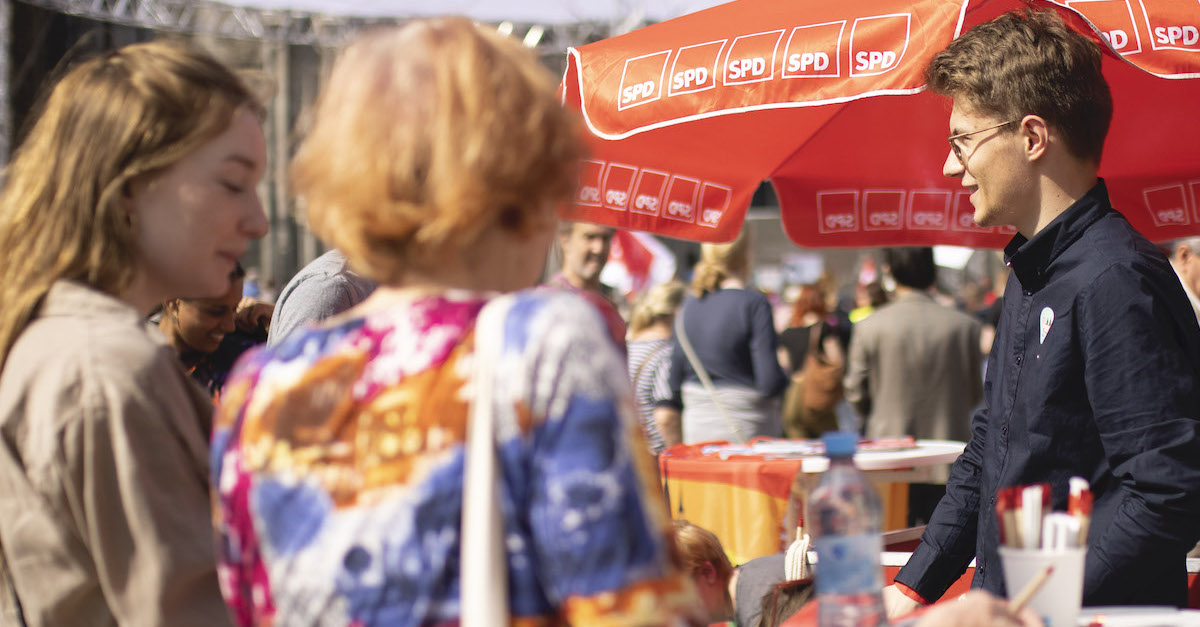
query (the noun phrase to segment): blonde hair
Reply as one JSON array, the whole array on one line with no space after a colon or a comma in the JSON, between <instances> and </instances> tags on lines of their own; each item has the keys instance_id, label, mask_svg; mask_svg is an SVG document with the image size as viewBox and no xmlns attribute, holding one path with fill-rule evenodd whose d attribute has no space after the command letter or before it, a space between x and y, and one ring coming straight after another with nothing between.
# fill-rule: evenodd
<instances>
[{"instance_id":1,"label":"blonde hair","mask_svg":"<svg viewBox=\"0 0 1200 627\"><path fill-rule=\"evenodd\" d=\"M705 243L701 245L701 257L695 268L691 288L694 295L698 298L708 293L717 291L724 280L734 276L740 276L748 270L749 262L749 237L744 229L733 241L726 243Z\"/></svg>"},{"instance_id":2,"label":"blonde hair","mask_svg":"<svg viewBox=\"0 0 1200 627\"><path fill-rule=\"evenodd\" d=\"M7 184L0 201L0 330L0 358L4 360L53 283L61 279L80 281L109 294L117 294L133 281L137 250L126 198L132 183L155 176L230 126L235 109L247 104L261 115L261 108L239 78L209 55L178 43L157 41L132 45L80 64L66 73L50 92L39 117L6 170Z\"/></svg>"},{"instance_id":3,"label":"blonde hair","mask_svg":"<svg viewBox=\"0 0 1200 627\"><path fill-rule=\"evenodd\" d=\"M683 301L686 289L680 281L669 281L652 287L640 298L634 307L630 318L629 329L630 335L636 335L659 321L672 319Z\"/></svg>"},{"instance_id":4,"label":"blonde hair","mask_svg":"<svg viewBox=\"0 0 1200 627\"><path fill-rule=\"evenodd\" d=\"M527 48L489 29L479 28L464 18L418 20L401 28L372 33L348 47L337 60L316 107L313 126L290 168L297 192L306 200L308 226L323 240L342 251L359 272L381 283L396 284L410 265L433 264L470 246L494 222L525 232L534 209L568 198L574 189L579 158L583 155L582 135L575 116L564 109L556 92L556 81Z\"/></svg>"},{"instance_id":5,"label":"blonde hair","mask_svg":"<svg viewBox=\"0 0 1200 627\"><path fill-rule=\"evenodd\" d=\"M695 525L683 519L675 519L673 523L675 545L683 566L689 574L702 567L705 562L711 563L719 579L727 582L732 574L733 567L718 538L711 531Z\"/></svg>"}]
</instances>

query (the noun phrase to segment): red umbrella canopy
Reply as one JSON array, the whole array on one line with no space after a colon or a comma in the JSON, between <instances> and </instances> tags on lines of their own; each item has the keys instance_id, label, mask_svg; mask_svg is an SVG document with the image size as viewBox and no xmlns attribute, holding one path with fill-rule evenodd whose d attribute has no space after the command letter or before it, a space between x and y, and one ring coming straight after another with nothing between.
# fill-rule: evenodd
<instances>
[{"instance_id":1,"label":"red umbrella canopy","mask_svg":"<svg viewBox=\"0 0 1200 627\"><path fill-rule=\"evenodd\" d=\"M796 244L812 247L955 244L976 247L1002 247L1015 231L975 226L968 192L940 172L948 153L949 99L924 91L923 70L931 57L969 27L1026 4L1058 11L1072 27L1104 45L1104 72L1113 92L1115 113L1100 169L1116 207L1148 238L1159 241L1200 233L1200 14L1200 2L1193 0L840 0L738 0L571 50L562 87L565 104L582 112L593 155L585 164L576 201L565 217L700 241L729 241L739 232L752 195L763 179L770 179L780 200L784 229Z\"/></svg>"}]
</instances>

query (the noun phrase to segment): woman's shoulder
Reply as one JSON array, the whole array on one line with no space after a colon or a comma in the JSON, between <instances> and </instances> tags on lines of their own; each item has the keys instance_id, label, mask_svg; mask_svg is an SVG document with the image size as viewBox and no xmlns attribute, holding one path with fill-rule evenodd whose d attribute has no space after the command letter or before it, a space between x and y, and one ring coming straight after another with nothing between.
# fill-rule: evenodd
<instances>
[{"instance_id":1,"label":"woman's shoulder","mask_svg":"<svg viewBox=\"0 0 1200 627\"><path fill-rule=\"evenodd\" d=\"M481 310L495 306L500 299L489 293L453 291L388 296L319 323L299 328L274 345L257 347L246 352L240 359L231 379L242 379L248 376L258 381L260 371L269 371L271 377L293 378L308 375L307 370L321 362L343 361L347 359L369 366L374 373L392 372L396 376L413 374L441 364L473 328ZM525 309L537 309L525 303Z\"/></svg>"},{"instance_id":2,"label":"woman's shoulder","mask_svg":"<svg viewBox=\"0 0 1200 627\"><path fill-rule=\"evenodd\" d=\"M785 343L790 341L797 340L807 341L811 327L801 326L791 326L784 329L780 334L780 340Z\"/></svg>"},{"instance_id":3,"label":"woman's shoulder","mask_svg":"<svg viewBox=\"0 0 1200 627\"><path fill-rule=\"evenodd\" d=\"M673 340L669 337L644 340L632 340L627 342L627 359L630 364L636 364L651 357L664 356L669 357L670 353L667 349Z\"/></svg>"},{"instance_id":4,"label":"woman's shoulder","mask_svg":"<svg viewBox=\"0 0 1200 627\"><path fill-rule=\"evenodd\" d=\"M627 342L628 350L631 355L637 352L651 352L669 344L673 341L671 336L663 337L649 339L631 340Z\"/></svg>"},{"instance_id":5,"label":"woman's shoulder","mask_svg":"<svg viewBox=\"0 0 1200 627\"><path fill-rule=\"evenodd\" d=\"M541 286L504 294L488 303L488 307L510 307L510 320L530 322L546 317L551 317L568 329L582 329L586 330L596 328L596 323L604 324L604 315L602 304L603 297L597 293L593 293L549 287Z\"/></svg>"},{"instance_id":6,"label":"woman's shoulder","mask_svg":"<svg viewBox=\"0 0 1200 627\"><path fill-rule=\"evenodd\" d=\"M362 328L365 322L365 317L340 317L334 322L318 323L300 327L291 332L281 341L273 345L260 345L248 351L243 355L255 354L261 358L287 361L303 356L314 356L328 352Z\"/></svg>"},{"instance_id":7,"label":"woman's shoulder","mask_svg":"<svg viewBox=\"0 0 1200 627\"><path fill-rule=\"evenodd\" d=\"M116 332L81 335L60 335L48 341L38 333L26 334L9 355L4 370L23 373L19 378L40 389L47 390L46 385L51 382L56 389L83 392L110 390L159 389L165 380L175 380L185 375L172 349L153 340L148 333L120 327L108 330ZM69 345L53 341L79 339ZM51 327L37 330L52 331Z\"/></svg>"},{"instance_id":8,"label":"woman's shoulder","mask_svg":"<svg viewBox=\"0 0 1200 627\"><path fill-rule=\"evenodd\" d=\"M589 299L586 294L553 288L538 287L505 294L490 301L481 314L481 319L489 309L504 310L505 349L536 353L553 352L564 347L585 347L580 350L595 352L602 345L614 347L624 356L624 338L616 336L599 304Z\"/></svg>"},{"instance_id":9,"label":"woman's shoulder","mask_svg":"<svg viewBox=\"0 0 1200 627\"><path fill-rule=\"evenodd\" d=\"M60 282L48 295L39 313L18 338L10 354L6 368L47 369L81 378L116 378L154 379L179 370L175 354L159 331L140 318L134 309L112 297L80 285L73 285L64 290Z\"/></svg>"},{"instance_id":10,"label":"woman's shoulder","mask_svg":"<svg viewBox=\"0 0 1200 627\"><path fill-rule=\"evenodd\" d=\"M147 325L133 309L106 305L100 300L98 309L67 312L52 309L34 320L21 335L9 356L0 388L0 395L21 394L37 399L30 402L43 407L54 406L53 429L63 428L81 419L117 418L122 419L148 418L166 424L162 413L177 412L170 420L187 418L181 411L190 406L202 411L210 407L198 388L194 388L175 353L158 330Z\"/></svg>"},{"instance_id":11,"label":"woman's shoulder","mask_svg":"<svg viewBox=\"0 0 1200 627\"><path fill-rule=\"evenodd\" d=\"M542 343L547 337L568 338L592 332L603 333L603 322L596 308L584 299L570 292L551 289L536 288L501 295L461 294L453 293L406 301L402 304L369 310L360 315L344 316L332 324L323 324L297 329L276 345L256 347L243 354L230 377L230 382L248 379L258 381L265 370L274 378L302 376L312 367L328 358L357 355L365 362L377 362L373 369L396 367L410 373L412 369L437 366L475 326L477 320L490 310L504 315L505 346L522 349L534 342Z\"/></svg>"},{"instance_id":12,"label":"woman's shoulder","mask_svg":"<svg viewBox=\"0 0 1200 627\"><path fill-rule=\"evenodd\" d=\"M502 306L506 302L510 302L515 305L520 305L536 307L543 307L595 309L593 302L586 291L560 288L551 286L536 286L500 295L490 301L488 306Z\"/></svg>"},{"instance_id":13,"label":"woman's shoulder","mask_svg":"<svg viewBox=\"0 0 1200 627\"><path fill-rule=\"evenodd\" d=\"M729 303L741 305L746 305L769 304L767 296L761 291L752 287L738 287L734 288L724 288L707 294L699 300L702 302Z\"/></svg>"}]
</instances>

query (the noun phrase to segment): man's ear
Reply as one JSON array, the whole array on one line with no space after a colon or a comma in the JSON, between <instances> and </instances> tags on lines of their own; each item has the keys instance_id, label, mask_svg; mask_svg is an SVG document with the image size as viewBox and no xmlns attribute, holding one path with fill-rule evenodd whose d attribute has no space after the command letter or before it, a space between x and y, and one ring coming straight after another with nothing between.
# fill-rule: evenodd
<instances>
[{"instance_id":1,"label":"man's ear","mask_svg":"<svg viewBox=\"0 0 1200 627\"><path fill-rule=\"evenodd\" d=\"M1027 158L1032 161L1041 158L1048 147L1050 138L1050 128L1045 119L1037 115L1027 115L1021 120L1019 132L1022 134L1023 148Z\"/></svg>"},{"instance_id":2,"label":"man's ear","mask_svg":"<svg viewBox=\"0 0 1200 627\"><path fill-rule=\"evenodd\" d=\"M1188 245L1184 244L1179 244L1176 248L1174 257L1178 260L1179 263L1186 263L1194 254Z\"/></svg>"},{"instance_id":3,"label":"man's ear","mask_svg":"<svg viewBox=\"0 0 1200 627\"><path fill-rule=\"evenodd\" d=\"M716 582L716 570L710 561L705 561L699 566L698 570L699 572L707 583L712 584Z\"/></svg>"}]
</instances>

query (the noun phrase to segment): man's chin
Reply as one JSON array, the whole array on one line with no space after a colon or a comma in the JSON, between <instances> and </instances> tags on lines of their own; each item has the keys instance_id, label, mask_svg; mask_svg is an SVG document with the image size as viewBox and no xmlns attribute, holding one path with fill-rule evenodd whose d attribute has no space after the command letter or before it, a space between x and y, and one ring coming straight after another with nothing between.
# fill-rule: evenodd
<instances>
[{"instance_id":1,"label":"man's chin","mask_svg":"<svg viewBox=\"0 0 1200 627\"><path fill-rule=\"evenodd\" d=\"M603 269L603 265L594 267L589 266L582 275L587 282L599 281L599 278Z\"/></svg>"},{"instance_id":2,"label":"man's chin","mask_svg":"<svg viewBox=\"0 0 1200 627\"><path fill-rule=\"evenodd\" d=\"M986 208L976 207L973 216L973 221L978 227L987 228L997 226L995 212L990 211Z\"/></svg>"}]
</instances>

